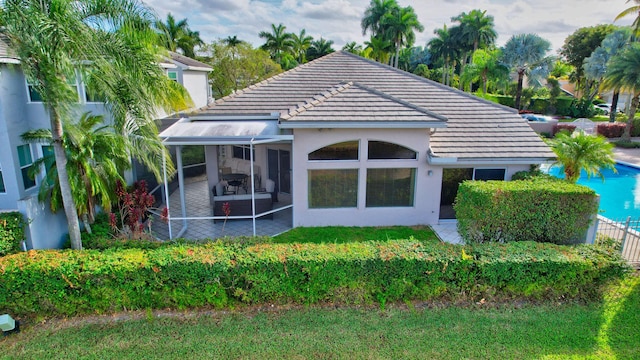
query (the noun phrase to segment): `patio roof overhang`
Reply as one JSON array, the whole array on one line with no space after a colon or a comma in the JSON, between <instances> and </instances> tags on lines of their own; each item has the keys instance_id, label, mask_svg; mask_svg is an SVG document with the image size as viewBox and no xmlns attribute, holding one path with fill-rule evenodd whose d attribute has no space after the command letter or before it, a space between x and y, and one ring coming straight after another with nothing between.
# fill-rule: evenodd
<instances>
[{"instance_id":1,"label":"patio roof overhang","mask_svg":"<svg viewBox=\"0 0 640 360\"><path fill-rule=\"evenodd\" d=\"M279 113L266 115L239 115L213 116L209 115L186 117L182 118L159 135L165 145L215 145L238 144L257 144L262 143L294 140L291 131L283 130L278 126Z\"/></svg>"}]
</instances>

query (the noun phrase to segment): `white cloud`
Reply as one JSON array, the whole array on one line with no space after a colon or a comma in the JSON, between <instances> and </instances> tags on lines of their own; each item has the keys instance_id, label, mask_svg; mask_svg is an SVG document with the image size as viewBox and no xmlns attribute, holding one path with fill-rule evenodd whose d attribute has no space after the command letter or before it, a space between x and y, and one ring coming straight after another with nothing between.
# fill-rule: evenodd
<instances>
[{"instance_id":1,"label":"white cloud","mask_svg":"<svg viewBox=\"0 0 640 360\"><path fill-rule=\"evenodd\" d=\"M283 23L289 31L298 33L302 27L315 38L323 37L334 41L336 50L349 41L363 42L360 20L370 0L173 0L151 0L146 2L155 9L162 19L171 11L177 19L188 18L191 29L199 31L202 38L207 41L234 35L257 46L263 44L258 35L261 30L269 31L271 24ZM498 45L503 45L511 35L522 33L535 33L551 41L553 51L561 47L565 38L579 28L604 23L613 23L614 17L629 5L623 0L604 1L600 0L470 0L441 0L398 0L401 6L412 5L425 29L424 33L416 33L416 45L423 45L433 36L433 29L451 25L451 17L475 9L487 10L487 14L493 16L498 36ZM615 24L626 25L631 23L632 17Z\"/></svg>"}]
</instances>

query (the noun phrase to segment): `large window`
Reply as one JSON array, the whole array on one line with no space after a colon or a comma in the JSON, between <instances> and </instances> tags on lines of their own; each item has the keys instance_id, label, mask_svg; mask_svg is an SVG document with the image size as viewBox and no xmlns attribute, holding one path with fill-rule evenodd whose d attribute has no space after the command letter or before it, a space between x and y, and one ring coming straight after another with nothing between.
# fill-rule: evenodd
<instances>
[{"instance_id":1,"label":"large window","mask_svg":"<svg viewBox=\"0 0 640 360\"><path fill-rule=\"evenodd\" d=\"M311 152L308 156L308 160L327 160L331 161L350 160L359 160L358 151L359 147L359 143L356 139L355 141L350 141L333 144Z\"/></svg>"},{"instance_id":2,"label":"large window","mask_svg":"<svg viewBox=\"0 0 640 360\"><path fill-rule=\"evenodd\" d=\"M368 141L368 160L391 159L416 159L418 154L414 151L403 146L387 142L379 141Z\"/></svg>"},{"instance_id":3,"label":"large window","mask_svg":"<svg viewBox=\"0 0 640 360\"><path fill-rule=\"evenodd\" d=\"M30 189L36 185L36 180L28 175L33 167L33 158L30 145L26 144L17 147L20 167L23 183L25 189Z\"/></svg>"},{"instance_id":4,"label":"large window","mask_svg":"<svg viewBox=\"0 0 640 360\"><path fill-rule=\"evenodd\" d=\"M3 178L3 174L1 164L0 166L0 193L5 193L6 191L6 190Z\"/></svg>"},{"instance_id":5,"label":"large window","mask_svg":"<svg viewBox=\"0 0 640 360\"><path fill-rule=\"evenodd\" d=\"M484 181L491 180L505 180L505 169L481 169L475 168L474 180L480 180Z\"/></svg>"},{"instance_id":6,"label":"large window","mask_svg":"<svg viewBox=\"0 0 640 360\"><path fill-rule=\"evenodd\" d=\"M309 170L308 176L309 180L308 188L309 190L309 208L334 208L357 207L358 179L358 169L331 169L329 170Z\"/></svg>"},{"instance_id":7,"label":"large window","mask_svg":"<svg viewBox=\"0 0 640 360\"><path fill-rule=\"evenodd\" d=\"M415 180L415 168L385 168L381 169L367 169L366 207L404 207L413 206L414 202Z\"/></svg>"},{"instance_id":8,"label":"large window","mask_svg":"<svg viewBox=\"0 0 640 360\"><path fill-rule=\"evenodd\" d=\"M42 98L41 94L36 91L35 86L35 82L29 81L27 78L27 85L29 97L30 102L42 102ZM70 74L66 79L72 90L76 96L76 101L79 101L79 97L78 84L77 78L75 74Z\"/></svg>"},{"instance_id":9,"label":"large window","mask_svg":"<svg viewBox=\"0 0 640 360\"><path fill-rule=\"evenodd\" d=\"M250 146L246 145L242 145L238 146L233 146L233 157L239 159L249 160L251 159ZM254 160L255 162L255 149L253 155Z\"/></svg>"}]
</instances>

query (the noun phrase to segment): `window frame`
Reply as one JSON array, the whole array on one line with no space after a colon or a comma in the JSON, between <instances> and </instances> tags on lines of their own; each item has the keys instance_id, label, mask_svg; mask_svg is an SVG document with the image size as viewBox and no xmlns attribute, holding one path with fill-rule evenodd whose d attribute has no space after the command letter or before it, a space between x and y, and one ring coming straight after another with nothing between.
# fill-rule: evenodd
<instances>
[{"instance_id":1,"label":"window frame","mask_svg":"<svg viewBox=\"0 0 640 360\"><path fill-rule=\"evenodd\" d=\"M328 162L337 162L341 163L348 162L361 162L361 143L360 138L356 140L350 140L337 142L326 145L316 149L308 153L307 154L307 162L321 162L323 163ZM326 148L336 145L346 143L350 143L355 141L356 145L356 159L310 159L311 154Z\"/></svg>"},{"instance_id":2,"label":"window frame","mask_svg":"<svg viewBox=\"0 0 640 360\"><path fill-rule=\"evenodd\" d=\"M365 209L384 208L411 208L416 206L417 177L418 171L417 167L375 167L371 168L366 168L366 177L365 181L366 185L365 192ZM370 173L373 171L379 171L381 170L410 170L410 177L409 179L411 186L409 193L410 204L394 205L384 204L386 205L369 205L369 192L371 188L370 186L369 179Z\"/></svg>"},{"instance_id":3,"label":"window frame","mask_svg":"<svg viewBox=\"0 0 640 360\"><path fill-rule=\"evenodd\" d=\"M22 178L22 183L25 191L30 190L38 186L37 176L32 180L28 175L29 168L33 167L34 161L34 156L33 147L29 144L23 144L17 146L18 159L18 163L20 171ZM26 146L29 150L30 163L25 165L21 164L20 153L20 148ZM33 185L28 188L25 180L33 181ZM25 179L25 175L28 177Z\"/></svg>"},{"instance_id":4,"label":"window frame","mask_svg":"<svg viewBox=\"0 0 640 360\"><path fill-rule=\"evenodd\" d=\"M473 171L473 176L472 180L477 181L490 181L495 180L500 181L506 181L507 169L505 166L504 168L498 167L483 167L475 168L474 166ZM503 177L502 179L480 180L476 179L476 174L477 170L500 170L504 171Z\"/></svg>"},{"instance_id":5,"label":"window frame","mask_svg":"<svg viewBox=\"0 0 640 360\"><path fill-rule=\"evenodd\" d=\"M66 82L72 86L76 88L75 92L77 96L76 103L83 103L82 98L80 91L81 83L79 74L74 70L73 74L74 82ZM42 99L40 100L32 100L32 88L34 85L34 83L30 82L28 78L25 75L25 82L28 100L28 103L43 103ZM37 94L41 98L43 97L33 88L33 92Z\"/></svg>"},{"instance_id":6,"label":"window frame","mask_svg":"<svg viewBox=\"0 0 640 360\"><path fill-rule=\"evenodd\" d=\"M2 166L0 163L0 194L6 194L6 185L3 178L3 173Z\"/></svg>"},{"instance_id":7,"label":"window frame","mask_svg":"<svg viewBox=\"0 0 640 360\"><path fill-rule=\"evenodd\" d=\"M308 209L313 210L341 209L358 209L359 196L360 168L330 168L326 169L322 168L318 168L316 169L307 169L307 205ZM347 172L353 172L355 176L354 182L355 196L353 200L353 205L343 206L336 206L334 203L334 206L313 206L312 203L313 199L312 194L312 184L313 178L312 174L315 172L329 172L327 171L341 172L345 172L345 176Z\"/></svg>"},{"instance_id":8,"label":"window frame","mask_svg":"<svg viewBox=\"0 0 640 360\"><path fill-rule=\"evenodd\" d=\"M178 78L179 78L178 73L178 71L172 70L167 70L167 77L171 80L179 83ZM171 77L170 73L171 74L175 74L175 79Z\"/></svg>"},{"instance_id":9,"label":"window frame","mask_svg":"<svg viewBox=\"0 0 640 360\"><path fill-rule=\"evenodd\" d=\"M251 159L251 147L248 145L231 145L232 147L232 154L231 154L233 159L243 160L250 161ZM243 157L240 157L236 156L236 148L240 148L242 149ZM253 159L255 163L256 161L256 155L255 146L253 149Z\"/></svg>"},{"instance_id":10,"label":"window frame","mask_svg":"<svg viewBox=\"0 0 640 360\"><path fill-rule=\"evenodd\" d=\"M377 140L369 139L367 142L367 161L377 162L384 161L418 161L419 157L419 152L406 146L388 141L381 140ZM397 146L408 150L414 153L414 158L371 158L371 153L370 149L371 143L385 143Z\"/></svg>"}]
</instances>

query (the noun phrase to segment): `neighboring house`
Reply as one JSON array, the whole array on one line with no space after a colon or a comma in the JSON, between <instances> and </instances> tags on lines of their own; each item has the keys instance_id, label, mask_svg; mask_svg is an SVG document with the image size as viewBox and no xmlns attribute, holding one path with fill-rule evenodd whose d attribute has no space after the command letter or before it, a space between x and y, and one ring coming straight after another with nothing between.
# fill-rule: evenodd
<instances>
[{"instance_id":1,"label":"neighboring house","mask_svg":"<svg viewBox=\"0 0 640 360\"><path fill-rule=\"evenodd\" d=\"M554 154L514 110L397 69L344 52L336 52L271 78L219 100L207 108L184 117L160 134L165 143L178 151L185 145L205 145L208 189L213 189L227 173L245 174L254 179L255 189L265 188L269 179L274 182L278 196L290 198L293 216L293 226L344 225L349 226L435 224L444 219L454 218L452 204L460 182L467 179L509 180L514 173L554 158ZM171 217L188 227L188 206L183 195L180 206L171 203ZM245 218L253 218L268 213L256 211ZM211 192L201 197L213 196Z\"/></svg>"},{"instance_id":2,"label":"neighboring house","mask_svg":"<svg viewBox=\"0 0 640 360\"><path fill-rule=\"evenodd\" d=\"M19 210L28 221L26 248L54 248L62 245L68 231L64 210L52 215L47 204L39 203L36 197L42 176L34 180L29 178L27 174L34 160L51 151L50 147L43 144L34 144L24 143L21 139L21 134L30 130L50 127L50 120L38 95L31 87L20 68L20 63L7 46L5 40L0 37L0 211ZM168 60L161 64L167 71L167 75L185 86L193 99L195 107L199 108L207 105L210 92L207 79L211 68L205 64L172 52ZM86 92L79 75L74 84L78 94L78 113L90 111L97 115L104 115L110 121L108 113L103 103L91 99Z\"/></svg>"}]
</instances>

